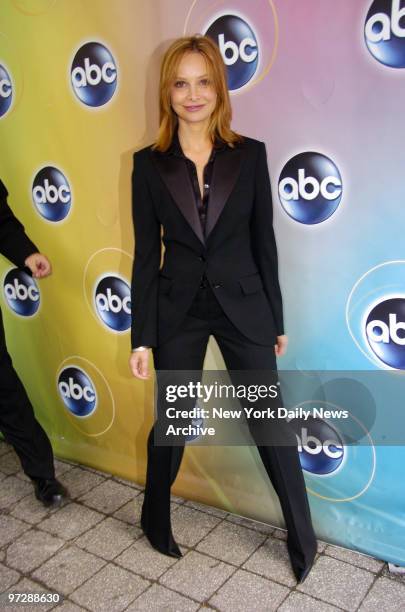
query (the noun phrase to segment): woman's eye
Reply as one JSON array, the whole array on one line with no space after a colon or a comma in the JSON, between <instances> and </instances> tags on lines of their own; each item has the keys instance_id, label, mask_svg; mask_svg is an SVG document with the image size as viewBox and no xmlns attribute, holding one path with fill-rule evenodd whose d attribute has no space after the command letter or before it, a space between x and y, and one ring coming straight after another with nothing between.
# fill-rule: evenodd
<instances>
[{"instance_id":1,"label":"woman's eye","mask_svg":"<svg viewBox=\"0 0 405 612\"><path fill-rule=\"evenodd\" d=\"M203 79L201 79L200 84L205 87L209 85L210 83L209 79L207 78Z\"/></svg>"},{"instance_id":2,"label":"woman's eye","mask_svg":"<svg viewBox=\"0 0 405 612\"><path fill-rule=\"evenodd\" d=\"M174 87L180 88L184 86L186 82L179 80L177 81L176 81L174 85L176 86Z\"/></svg>"}]
</instances>

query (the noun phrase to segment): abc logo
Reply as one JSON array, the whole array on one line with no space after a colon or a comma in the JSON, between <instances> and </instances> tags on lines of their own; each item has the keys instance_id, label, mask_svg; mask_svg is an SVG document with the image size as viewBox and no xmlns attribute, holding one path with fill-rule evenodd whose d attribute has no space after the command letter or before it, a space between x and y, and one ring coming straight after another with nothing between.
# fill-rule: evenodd
<instances>
[{"instance_id":1,"label":"abc logo","mask_svg":"<svg viewBox=\"0 0 405 612\"><path fill-rule=\"evenodd\" d=\"M206 33L219 46L224 62L227 67L228 83L229 90L237 90L250 81L253 77L257 69L259 61L259 56L257 40L253 30L248 23L239 17L232 15L225 15L215 20L209 27Z\"/></svg>"},{"instance_id":2,"label":"abc logo","mask_svg":"<svg viewBox=\"0 0 405 612\"><path fill-rule=\"evenodd\" d=\"M109 328L115 331L120 332L128 330L131 325L131 296L130 287L127 282L116 276L111 275L103 278L97 284L94 296L96 312L104 324Z\"/></svg>"},{"instance_id":3,"label":"abc logo","mask_svg":"<svg viewBox=\"0 0 405 612\"><path fill-rule=\"evenodd\" d=\"M405 68L405 4L404 0L374 0L367 14L365 26L365 38L366 44L371 54L382 64L395 68Z\"/></svg>"},{"instance_id":4,"label":"abc logo","mask_svg":"<svg viewBox=\"0 0 405 612\"><path fill-rule=\"evenodd\" d=\"M93 42L85 44L77 51L72 64L71 71L71 81L74 92L81 102L89 106L96 107L101 106L108 102L113 96L117 86L117 70L113 56L105 46L99 43Z\"/></svg>"},{"instance_id":5,"label":"abc logo","mask_svg":"<svg viewBox=\"0 0 405 612\"><path fill-rule=\"evenodd\" d=\"M10 107L12 102L13 95L13 91L11 79L5 67L0 64L0 117L6 114Z\"/></svg>"},{"instance_id":6,"label":"abc logo","mask_svg":"<svg viewBox=\"0 0 405 612\"><path fill-rule=\"evenodd\" d=\"M70 187L68 181L61 171L54 167L49 166L41 169L34 178L32 189L32 196L34 204L41 216L50 221L56 222L65 218L68 214L70 210L72 200Z\"/></svg>"},{"instance_id":7,"label":"abc logo","mask_svg":"<svg viewBox=\"0 0 405 612\"><path fill-rule=\"evenodd\" d=\"M16 314L23 316L32 316L37 312L40 304L40 294L39 289L35 281L30 275L23 271L16 268L8 272L4 280L4 293L7 304Z\"/></svg>"},{"instance_id":8,"label":"abc logo","mask_svg":"<svg viewBox=\"0 0 405 612\"><path fill-rule=\"evenodd\" d=\"M279 199L286 213L295 220L304 224L316 224L326 220L335 212L339 205L342 195L342 180L338 169L332 160L322 154L314 152L305 152L297 155L287 162L282 171L279 180Z\"/></svg>"},{"instance_id":9,"label":"abc logo","mask_svg":"<svg viewBox=\"0 0 405 612\"><path fill-rule=\"evenodd\" d=\"M318 475L325 475L336 471L342 463L344 456L344 447L341 439L336 430L327 423L321 419L310 417L306 421L299 419L292 419L290 423L294 430L297 438L299 455L302 468L308 472Z\"/></svg>"},{"instance_id":10,"label":"abc logo","mask_svg":"<svg viewBox=\"0 0 405 612\"><path fill-rule=\"evenodd\" d=\"M95 387L90 377L80 368L74 366L70 366L63 369L59 374L57 384L60 395L67 409L73 414L78 417L86 417L90 415L95 411L97 404L97 395Z\"/></svg>"},{"instance_id":11,"label":"abc logo","mask_svg":"<svg viewBox=\"0 0 405 612\"><path fill-rule=\"evenodd\" d=\"M397 298L385 299L372 308L367 317L366 322L366 335L368 343L374 354L385 364L393 368L405 370L405 298Z\"/></svg>"}]
</instances>

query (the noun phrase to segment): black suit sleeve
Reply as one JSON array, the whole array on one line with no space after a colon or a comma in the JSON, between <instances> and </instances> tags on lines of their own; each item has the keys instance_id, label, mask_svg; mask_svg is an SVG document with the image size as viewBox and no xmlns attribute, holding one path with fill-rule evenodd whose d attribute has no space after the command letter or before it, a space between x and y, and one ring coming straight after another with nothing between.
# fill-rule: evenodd
<instances>
[{"instance_id":1,"label":"black suit sleeve","mask_svg":"<svg viewBox=\"0 0 405 612\"><path fill-rule=\"evenodd\" d=\"M156 215L145 173L145 168L147 161L142 153L135 153L134 158L134 167L132 175L132 208L135 238L135 253L132 273L131 294L132 315L131 338L132 348L143 346L153 347L157 346L158 294L158 278L161 255L161 227Z\"/></svg>"},{"instance_id":2,"label":"black suit sleeve","mask_svg":"<svg viewBox=\"0 0 405 612\"><path fill-rule=\"evenodd\" d=\"M254 209L251 222L252 242L253 253L263 281L264 289L272 309L277 335L284 334L282 299L278 276L278 262L277 249L273 226L273 213L271 189L267 161L266 147L264 143L260 142L256 164Z\"/></svg>"},{"instance_id":3,"label":"black suit sleeve","mask_svg":"<svg viewBox=\"0 0 405 612\"><path fill-rule=\"evenodd\" d=\"M8 191L4 185L0 180L0 253L12 262L17 267L23 268L25 260L29 255L38 252L38 248L28 237L25 233L23 226L14 215L7 202Z\"/></svg>"}]
</instances>

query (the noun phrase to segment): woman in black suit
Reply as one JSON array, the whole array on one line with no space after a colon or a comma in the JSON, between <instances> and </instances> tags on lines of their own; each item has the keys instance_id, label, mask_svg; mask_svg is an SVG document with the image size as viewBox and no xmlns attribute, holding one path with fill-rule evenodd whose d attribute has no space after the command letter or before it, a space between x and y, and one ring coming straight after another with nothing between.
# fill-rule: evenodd
<instances>
[{"instance_id":1,"label":"woman in black suit","mask_svg":"<svg viewBox=\"0 0 405 612\"><path fill-rule=\"evenodd\" d=\"M207 36L194 36L178 39L170 46L163 59L160 82L160 127L156 143L135 153L132 180L135 239L135 256L132 280L132 350L130 366L134 375L142 380L148 378L149 348L153 350L155 372L166 370L201 371L210 334L215 337L229 371L244 370L276 370L276 357L285 353L287 342L283 327L282 301L278 278L276 246L272 224L272 200L264 143L235 133L230 127L231 110L223 61L218 48ZM288 531L288 551L297 580L301 582L309 572L316 552L316 542L295 437L288 428L283 445L261 445L255 428L250 428L266 470L279 497ZM152 546L163 553L179 558L181 552L172 535L170 519L170 488L176 477L185 446L159 446L154 441L155 423L148 438L148 464L141 525ZM161 270L161 228L166 252Z\"/></svg>"}]
</instances>

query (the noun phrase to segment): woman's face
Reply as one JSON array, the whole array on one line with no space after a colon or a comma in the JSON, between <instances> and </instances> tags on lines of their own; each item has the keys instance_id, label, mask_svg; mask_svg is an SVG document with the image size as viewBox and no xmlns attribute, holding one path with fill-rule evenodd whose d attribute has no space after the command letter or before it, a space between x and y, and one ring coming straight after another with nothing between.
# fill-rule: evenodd
<instances>
[{"instance_id":1,"label":"woman's face","mask_svg":"<svg viewBox=\"0 0 405 612\"><path fill-rule=\"evenodd\" d=\"M208 73L208 67L204 56L198 52L189 52L184 55L179 64L175 78L170 90L172 107L179 119L189 123L208 122L211 115L216 108L217 95L212 82Z\"/></svg>"}]
</instances>

